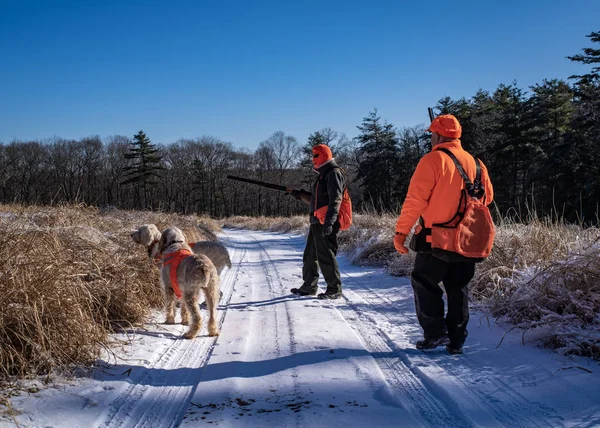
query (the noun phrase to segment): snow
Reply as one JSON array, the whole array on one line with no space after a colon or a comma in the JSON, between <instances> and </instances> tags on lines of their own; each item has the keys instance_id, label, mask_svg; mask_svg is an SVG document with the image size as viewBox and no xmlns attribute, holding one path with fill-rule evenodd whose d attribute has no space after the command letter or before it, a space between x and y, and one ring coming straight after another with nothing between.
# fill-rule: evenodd
<instances>
[{"instance_id":1,"label":"snow","mask_svg":"<svg viewBox=\"0 0 600 428\"><path fill-rule=\"evenodd\" d=\"M442 348L424 353L413 348L422 333L417 324L409 278L390 277L381 269L352 266L344 255L338 256L345 291L342 299L331 301L289 295L289 289L301 285L302 253L305 241L304 236L227 229L221 237L231 253L233 268L223 271L221 286L224 293L219 312L221 335L217 338L207 337L205 327L200 337L190 341L179 338L187 327L161 324L163 313L159 313L143 327L115 336L117 344L99 360L93 376L58 380L10 398L19 427L166 427L170 426L275 427L303 426L385 427L440 426L471 427L518 426L523 427L600 426L600 367L597 361L560 355L549 350L521 344L521 332L509 328L472 310L464 356L450 356ZM16 426L13 419L5 414L0 420L0 427Z\"/></svg>"}]
</instances>

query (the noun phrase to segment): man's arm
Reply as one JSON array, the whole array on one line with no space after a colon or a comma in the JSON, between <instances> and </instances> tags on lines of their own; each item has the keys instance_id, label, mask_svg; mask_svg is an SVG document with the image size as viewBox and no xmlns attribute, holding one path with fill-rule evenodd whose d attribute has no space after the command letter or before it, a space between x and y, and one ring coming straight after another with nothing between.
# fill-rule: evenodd
<instances>
[{"instance_id":1,"label":"man's arm","mask_svg":"<svg viewBox=\"0 0 600 428\"><path fill-rule=\"evenodd\" d=\"M408 235L412 227L428 206L432 191L435 185L437 175L434 163L434 153L430 153L422 158L418 164L412 176L404 203L403 203L400 215L396 223L395 231L404 235Z\"/></svg>"},{"instance_id":2,"label":"man's arm","mask_svg":"<svg viewBox=\"0 0 600 428\"><path fill-rule=\"evenodd\" d=\"M336 168L327 175L327 191L329 199L328 207L324 223L324 225L332 225L336 222L343 197L344 187L345 189L345 178L340 169Z\"/></svg>"},{"instance_id":3,"label":"man's arm","mask_svg":"<svg viewBox=\"0 0 600 428\"><path fill-rule=\"evenodd\" d=\"M481 177L485 192L485 198L484 202L487 206L493 201L494 193L493 187L488 173L487 167L481 161L481 169L482 169L481 173L482 177Z\"/></svg>"}]
</instances>

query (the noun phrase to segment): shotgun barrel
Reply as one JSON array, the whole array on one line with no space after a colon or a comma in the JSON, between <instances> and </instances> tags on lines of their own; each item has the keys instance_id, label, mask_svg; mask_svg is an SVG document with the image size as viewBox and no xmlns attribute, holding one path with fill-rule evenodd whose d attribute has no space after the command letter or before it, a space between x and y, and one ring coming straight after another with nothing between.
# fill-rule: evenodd
<instances>
[{"instance_id":1,"label":"shotgun barrel","mask_svg":"<svg viewBox=\"0 0 600 428\"><path fill-rule=\"evenodd\" d=\"M288 192L293 190L285 186L255 180L229 175L227 175L227 179L229 179L248 183L257 185L279 191Z\"/></svg>"},{"instance_id":2,"label":"shotgun barrel","mask_svg":"<svg viewBox=\"0 0 600 428\"><path fill-rule=\"evenodd\" d=\"M431 122L433 122L433 121L435 117L434 118L433 108L428 107L428 111L429 117Z\"/></svg>"}]
</instances>

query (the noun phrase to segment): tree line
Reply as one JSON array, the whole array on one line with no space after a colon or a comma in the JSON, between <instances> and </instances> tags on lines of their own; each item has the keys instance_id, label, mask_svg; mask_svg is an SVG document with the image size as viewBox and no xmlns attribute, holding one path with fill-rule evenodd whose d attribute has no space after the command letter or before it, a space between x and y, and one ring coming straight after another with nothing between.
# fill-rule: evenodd
<instances>
[{"instance_id":1,"label":"tree line","mask_svg":"<svg viewBox=\"0 0 600 428\"><path fill-rule=\"evenodd\" d=\"M84 203L97 206L113 206L123 209L146 209L205 214L217 217L236 215L286 216L306 213L306 207L283 193L229 180L226 175L235 175L307 190L316 176L311 167L311 147L322 143L330 145L338 163L348 172L350 193L357 211L398 212L416 164L430 148L425 124L399 129L381 118L374 108L357 127L359 135L351 139L329 127L316 131L303 143L279 130L260 143L255 151L234 148L232 144L210 136L182 140L166 145L157 145L141 130L134 137L112 136L103 140L96 136L75 140L56 138L44 141L16 141L0 145L0 202L31 204ZM567 59L592 66L588 73L571 77L568 81L552 78L525 89L516 84L500 84L493 92L480 90L471 97L458 99L441 98L435 107L436 114L454 113L463 126L462 146L487 165L495 188L496 214L524 220L532 213L574 222L597 223L600 198L600 68L600 49L584 48L582 53ZM586 36L594 43L600 43L600 31Z\"/></svg>"}]
</instances>

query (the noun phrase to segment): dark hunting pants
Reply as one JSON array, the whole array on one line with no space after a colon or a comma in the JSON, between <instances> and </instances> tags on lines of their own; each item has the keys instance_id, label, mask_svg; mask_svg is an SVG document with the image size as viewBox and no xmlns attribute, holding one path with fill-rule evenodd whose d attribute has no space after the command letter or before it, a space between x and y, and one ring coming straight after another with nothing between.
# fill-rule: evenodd
<instances>
[{"instance_id":1,"label":"dark hunting pants","mask_svg":"<svg viewBox=\"0 0 600 428\"><path fill-rule=\"evenodd\" d=\"M335 222L331 235L323 236L323 226L319 223L310 225L309 233L306 244L303 257L303 284L301 288L306 290L315 291L318 289L319 267L327 284L327 290L331 292L342 292L341 277L336 257L338 249L337 236L340 227L339 222Z\"/></svg>"},{"instance_id":2,"label":"dark hunting pants","mask_svg":"<svg viewBox=\"0 0 600 428\"><path fill-rule=\"evenodd\" d=\"M467 324L469 319L468 296L468 284L475 274L475 262L445 262L428 253L417 253L414 269L411 276L411 282L413 287L417 318L424 331L424 338L436 338L447 334L453 344L462 346L467 336ZM448 306L447 314L444 318L444 309L443 292L439 285L441 281L446 291Z\"/></svg>"}]
</instances>

